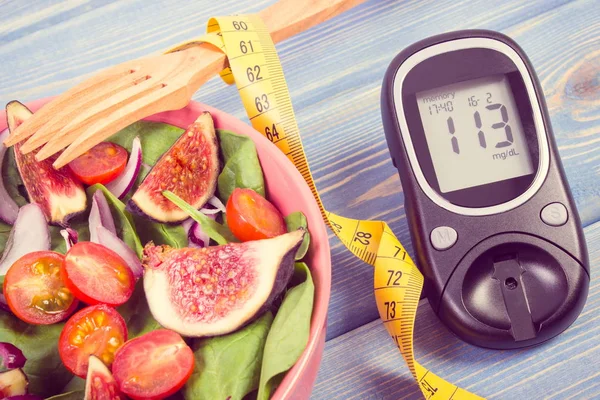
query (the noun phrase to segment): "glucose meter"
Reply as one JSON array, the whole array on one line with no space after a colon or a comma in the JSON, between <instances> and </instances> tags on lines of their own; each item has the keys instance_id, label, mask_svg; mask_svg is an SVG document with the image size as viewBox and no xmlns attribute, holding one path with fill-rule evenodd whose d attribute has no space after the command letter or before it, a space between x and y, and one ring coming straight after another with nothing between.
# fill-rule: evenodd
<instances>
[{"instance_id":1,"label":"glucose meter","mask_svg":"<svg viewBox=\"0 0 600 400\"><path fill-rule=\"evenodd\" d=\"M469 30L449 33L425 39L403 50L388 67L382 89L382 116L390 153L401 179L407 216L418 265L424 275L428 300L439 317L454 333L467 342L490 348L518 348L537 344L558 335L577 318L586 300L589 283L589 261L581 225L558 154L541 88L531 64L520 47L507 36L492 31Z\"/></svg>"}]
</instances>

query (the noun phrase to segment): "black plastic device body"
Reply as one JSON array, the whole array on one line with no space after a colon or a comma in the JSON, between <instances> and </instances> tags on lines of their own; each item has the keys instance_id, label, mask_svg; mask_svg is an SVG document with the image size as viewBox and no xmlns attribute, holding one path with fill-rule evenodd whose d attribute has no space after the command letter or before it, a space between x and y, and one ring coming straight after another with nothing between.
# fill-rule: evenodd
<instances>
[{"instance_id":1,"label":"black plastic device body","mask_svg":"<svg viewBox=\"0 0 600 400\"><path fill-rule=\"evenodd\" d=\"M495 31L465 30L438 35L413 44L395 57L387 70L382 87L381 100L382 119L391 156L402 181L406 214L419 268L423 272L428 300L441 321L463 340L482 347L502 349L519 348L538 344L559 334L574 322L585 304L589 285L589 260L580 220L563 169L554 138L541 86L530 62L520 47L508 37ZM418 92L454 83L481 78L492 74L503 74L508 77L522 123L535 171L530 175L445 193L441 192L433 167L415 97Z\"/></svg>"}]
</instances>

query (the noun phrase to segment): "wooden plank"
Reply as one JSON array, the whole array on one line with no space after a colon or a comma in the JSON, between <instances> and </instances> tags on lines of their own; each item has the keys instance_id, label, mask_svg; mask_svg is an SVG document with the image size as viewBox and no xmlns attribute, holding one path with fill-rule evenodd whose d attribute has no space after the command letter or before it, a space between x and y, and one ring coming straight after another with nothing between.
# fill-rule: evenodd
<instances>
[{"instance_id":1,"label":"wooden plank","mask_svg":"<svg viewBox=\"0 0 600 400\"><path fill-rule=\"evenodd\" d=\"M458 385L490 399L564 399L568 398L585 399L600 398L600 278L593 273L588 300L581 315L571 327L554 339L534 348L506 351L488 350L466 344L451 334L439 321L428 304L424 300L419 306L415 330L415 349L417 360L437 374ZM313 399L422 399L421 394L408 369L381 322L377 320L329 341L326 345L321 368L312 395ZM600 269L600 222L584 229L589 246L592 273Z\"/></svg>"}]
</instances>

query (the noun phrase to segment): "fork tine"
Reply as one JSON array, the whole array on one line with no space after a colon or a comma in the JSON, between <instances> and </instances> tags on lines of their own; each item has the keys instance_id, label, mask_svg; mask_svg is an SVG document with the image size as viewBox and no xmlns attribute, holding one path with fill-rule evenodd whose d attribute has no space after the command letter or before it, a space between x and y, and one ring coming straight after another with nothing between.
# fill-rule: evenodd
<instances>
[{"instance_id":1,"label":"fork tine","mask_svg":"<svg viewBox=\"0 0 600 400\"><path fill-rule=\"evenodd\" d=\"M35 155L38 161L46 159L66 146L88 128L94 125L100 120L113 117L115 111L132 103L139 99L147 99L139 103L142 107L147 103L151 102L153 97L159 99L163 96L176 93L177 89L186 86L175 84L164 90L160 95L156 96L152 93L164 88L168 85L161 83L166 81L171 77L176 77L185 81L189 78L188 64L196 60L184 55L173 55L171 57L183 58L185 62L179 63L173 70L163 70L137 85L132 86L124 90L115 92L113 96L107 97L100 102L87 109L77 109L75 115L77 116L64 127L56 122L50 122L48 129L43 128L39 138L34 145L38 147L48 140L47 144ZM192 93L188 93L185 99L180 101L189 102ZM111 136L107 132L105 137Z\"/></svg>"},{"instance_id":2,"label":"fork tine","mask_svg":"<svg viewBox=\"0 0 600 400\"><path fill-rule=\"evenodd\" d=\"M102 92L81 104L74 102L69 104L66 109L53 117L49 120L32 136L21 146L21 151L26 154L46 143L52 140L64 137L73 137L72 130L83 131L86 126L90 124L87 120L92 117L98 118L111 111L110 109L118 105L129 97L136 98L143 94L154 81L150 81L148 76L139 76L134 79L127 79L120 85L115 88L111 88ZM79 129L78 124L82 124L83 129Z\"/></svg>"},{"instance_id":3,"label":"fork tine","mask_svg":"<svg viewBox=\"0 0 600 400\"><path fill-rule=\"evenodd\" d=\"M55 130L44 132L44 138L40 139L39 144L35 147L42 145L46 139L50 139L39 151L36 155L36 160L41 161L51 156L59 151L99 121L105 118L111 118L111 113L129 102L149 95L163 86L152 81L153 85L141 85L135 86L128 90L121 92L116 96L111 97L77 115L75 119L59 130Z\"/></svg>"},{"instance_id":4,"label":"fork tine","mask_svg":"<svg viewBox=\"0 0 600 400\"><path fill-rule=\"evenodd\" d=\"M90 126L67 147L54 162L53 165L57 169L62 167L97 144L130 124L146 117L160 112L179 109L185 107L191 98L191 93L188 92L186 87L180 87L176 88L167 86L157 97L154 92L116 109L109 116L100 119L94 124ZM40 152L44 150L44 146Z\"/></svg>"},{"instance_id":5,"label":"fork tine","mask_svg":"<svg viewBox=\"0 0 600 400\"><path fill-rule=\"evenodd\" d=\"M40 148L36 155L36 160L44 160L72 143L54 162L55 168L60 168L98 143L130 124L158 112L179 109L188 104L194 92L205 82L224 68L226 61L224 54L208 45L201 44L179 52L165 54L151 58L136 60L141 76L146 70L151 78L119 92L114 90L99 101L90 101L90 97L99 97L92 91L103 89L88 83L88 92L82 90L83 84L79 87L79 91L71 90L61 97L72 97L66 101L85 103L85 107L78 107L74 113L71 106L64 102L65 108L69 107L68 112L58 115L48 115L48 127L44 129L39 124L40 134L26 143L26 150L31 151L48 139L44 147ZM128 64L123 64L115 68L122 70ZM73 99L73 92L79 93L80 97ZM198 60L202 60L202 67L198 68ZM108 83L107 79L93 78Z\"/></svg>"},{"instance_id":6,"label":"fork tine","mask_svg":"<svg viewBox=\"0 0 600 400\"><path fill-rule=\"evenodd\" d=\"M123 76L129 75L138 65L140 60L134 60L134 62L109 68L101 72L92 78L84 81L67 91L44 106L31 117L18 127L11 134L4 143L7 146L11 146L31 136L46 123L48 118L60 112L72 102L77 104L77 99L86 97L89 91L95 91L105 86L110 87L113 80L118 79Z\"/></svg>"}]
</instances>

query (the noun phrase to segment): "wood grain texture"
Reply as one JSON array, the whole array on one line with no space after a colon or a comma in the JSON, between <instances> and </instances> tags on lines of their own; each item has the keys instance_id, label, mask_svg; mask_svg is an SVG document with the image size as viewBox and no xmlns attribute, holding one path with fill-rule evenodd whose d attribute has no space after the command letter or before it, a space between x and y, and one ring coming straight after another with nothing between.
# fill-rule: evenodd
<instances>
[{"instance_id":1,"label":"wood grain texture","mask_svg":"<svg viewBox=\"0 0 600 400\"><path fill-rule=\"evenodd\" d=\"M372 0L277 46L283 64L309 160L325 205L333 212L351 217L385 219L412 254L400 182L390 160L381 124L379 101L381 79L390 61L403 48L430 35L457 29L484 28L501 31L515 38L530 57L544 88L556 137L564 166L585 226L600 220L600 9L596 0L466 1L446 0ZM120 1L92 0L52 1L44 0L0 2L0 104L16 98L25 101L62 92L98 69L162 50L204 32L205 22L212 15L255 12L274 2L270 0ZM329 344L314 398L349 398L356 392L365 396L391 386L390 392L381 392L384 399L415 395L417 389L405 375L406 369L380 325L372 293L372 269L352 256L332 235L333 286L328 321L328 339L339 338ZM486 369L507 387L517 384L519 391L540 387L517 374L528 364L510 361L521 353L481 351L456 340L433 319L418 315L417 353L423 362L448 378L460 378L460 383L482 389L481 393L510 398L486 373ZM585 383L556 397L591 398L600 377L594 372L580 379L575 374L580 364L565 362L576 355L598 359L597 342L583 334L569 345L578 350L575 354L564 351L550 360L564 368L565 376L544 382L549 388L564 387L581 382ZM211 80L193 98L246 120L245 114L235 88L226 86L219 80ZM340 344L352 335L359 346L372 336L385 338L375 346L354 347L342 356ZM464 372L474 361L484 363L487 358L497 363L481 364L481 374ZM599 247L597 236L588 236L590 250ZM380 357L389 357L389 364L373 360L384 350ZM425 335L427 326L435 327L431 334ZM420 340L431 338L427 346ZM337 386L334 377L344 384Z\"/></svg>"},{"instance_id":2,"label":"wood grain texture","mask_svg":"<svg viewBox=\"0 0 600 400\"><path fill-rule=\"evenodd\" d=\"M457 338L441 324L426 301L421 302L418 309L415 330L415 349L416 359L433 372L462 387L489 399L600 399L600 295L600 279L596 274L592 274L589 297L581 314L574 324L559 336L541 345L529 349L502 351L484 349L469 345ZM312 398L317 399L421 399L422 395L388 333L379 321L374 321L326 343L324 358ZM590 249L591 271L600 269L600 223L596 223L584 229L588 243L594 244Z\"/></svg>"}]
</instances>

